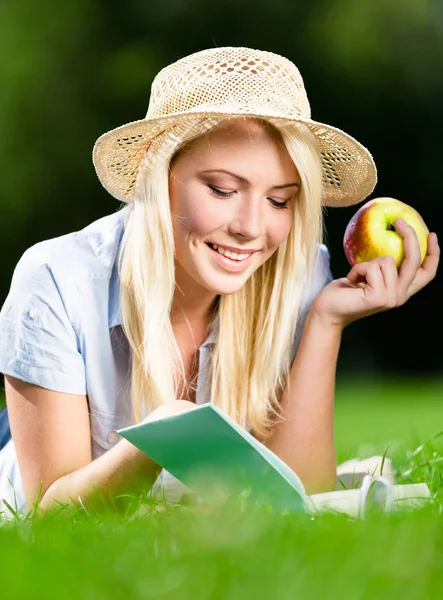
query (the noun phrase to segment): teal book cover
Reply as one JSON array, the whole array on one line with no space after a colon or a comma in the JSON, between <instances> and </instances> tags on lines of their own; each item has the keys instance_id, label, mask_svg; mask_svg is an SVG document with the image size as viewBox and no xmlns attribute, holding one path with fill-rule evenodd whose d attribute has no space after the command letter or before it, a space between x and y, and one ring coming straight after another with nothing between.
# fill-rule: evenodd
<instances>
[{"instance_id":1,"label":"teal book cover","mask_svg":"<svg viewBox=\"0 0 443 600\"><path fill-rule=\"evenodd\" d=\"M205 500L221 496L235 498L242 496L280 511L285 510L298 513L307 512L306 494L300 479L282 460L249 433L237 424L221 410L212 404L205 404L188 411L119 430L119 434L133 444L158 464Z\"/></svg>"}]
</instances>

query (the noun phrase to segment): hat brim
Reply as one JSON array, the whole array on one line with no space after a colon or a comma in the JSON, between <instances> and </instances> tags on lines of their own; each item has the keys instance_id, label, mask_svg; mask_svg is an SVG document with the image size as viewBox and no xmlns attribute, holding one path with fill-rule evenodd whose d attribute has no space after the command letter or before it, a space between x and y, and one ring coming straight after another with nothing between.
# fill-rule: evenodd
<instances>
[{"instance_id":1,"label":"hat brim","mask_svg":"<svg viewBox=\"0 0 443 600\"><path fill-rule=\"evenodd\" d=\"M179 123L192 122L203 117L218 117L223 116L233 118L244 116L288 123L297 122L306 124L314 134L319 146L323 171L323 206L350 206L365 200L373 190L377 181L377 172L375 164L369 151L355 139L338 128L316 121L299 116L283 117L268 111L257 113L237 113L209 110L194 111L171 114L164 117L148 118L131 122L105 133L98 138L93 149L93 163L100 181L104 187L112 196L124 202L130 202L132 198L139 166L150 143L155 138Z\"/></svg>"}]
</instances>

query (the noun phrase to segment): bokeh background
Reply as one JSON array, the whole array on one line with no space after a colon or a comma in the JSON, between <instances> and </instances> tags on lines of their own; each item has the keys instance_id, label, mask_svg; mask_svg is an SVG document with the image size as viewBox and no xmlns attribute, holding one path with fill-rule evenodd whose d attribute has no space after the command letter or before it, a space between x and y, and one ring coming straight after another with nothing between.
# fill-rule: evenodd
<instances>
[{"instance_id":1,"label":"bokeh background","mask_svg":"<svg viewBox=\"0 0 443 600\"><path fill-rule=\"evenodd\" d=\"M284 54L298 66L304 79L314 118L343 129L369 148L378 166L379 182L371 197L393 196L417 208L432 231L442 234L443 200L442 167L443 113L443 3L439 0L318 0L260 0L260 4L242 0L203 4L202 0L164 0L157 2L102 0L16 0L0 0L0 162L1 168L0 303L6 299L14 267L25 249L39 241L83 228L90 222L116 210L120 204L100 186L90 158L95 139L105 131L146 115L152 79L161 68L189 53L216 46L243 45ZM373 382L386 377L411 377L438 378L443 374L442 321L442 275L404 306L354 323L345 330L338 366L338 377L364 376ZM325 219L334 277L344 276L349 269L341 246L345 227L358 207L328 209Z\"/></svg>"}]
</instances>

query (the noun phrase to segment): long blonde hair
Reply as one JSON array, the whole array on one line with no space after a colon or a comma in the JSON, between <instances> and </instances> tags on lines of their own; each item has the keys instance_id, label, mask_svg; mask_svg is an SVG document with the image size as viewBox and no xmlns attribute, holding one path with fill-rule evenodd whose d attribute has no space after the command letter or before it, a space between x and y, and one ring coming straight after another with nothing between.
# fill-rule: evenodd
<instances>
[{"instance_id":1,"label":"long blonde hair","mask_svg":"<svg viewBox=\"0 0 443 600\"><path fill-rule=\"evenodd\" d=\"M301 309L303 292L311 280L318 246L323 237L322 174L319 150L314 136L305 124L259 119L285 146L300 175L301 187L293 206L293 224L288 237L275 252L248 280L237 293L219 297L219 329L206 388L207 398L245 428L248 423L258 437L265 439L279 414L279 398L289 379L291 349ZM133 204L129 205L119 259L122 323L132 350L132 372L131 391L134 417L137 422L146 414L164 403L175 400L177 381L185 379L184 366L173 332L170 315L175 287L173 233L168 184L171 160L207 131L226 121L227 117L203 117L192 124L183 123L179 130L167 132L150 147L139 169Z\"/></svg>"}]
</instances>

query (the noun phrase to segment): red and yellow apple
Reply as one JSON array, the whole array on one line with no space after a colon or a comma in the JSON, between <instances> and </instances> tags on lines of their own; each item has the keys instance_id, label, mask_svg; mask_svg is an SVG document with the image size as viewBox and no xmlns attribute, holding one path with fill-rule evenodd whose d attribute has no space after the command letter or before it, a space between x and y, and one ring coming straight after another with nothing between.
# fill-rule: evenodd
<instances>
[{"instance_id":1,"label":"red and yellow apple","mask_svg":"<svg viewBox=\"0 0 443 600\"><path fill-rule=\"evenodd\" d=\"M351 266L357 263L368 261L381 256L393 256L398 269L404 258L404 243L403 238L396 230L394 224L395 220L400 218L413 227L417 235L420 248L421 260L422 264L427 254L427 244L429 231L421 216L413 207L393 198L385 197L371 200L364 204L354 215L349 222L345 231L343 243L346 257Z\"/></svg>"}]
</instances>

